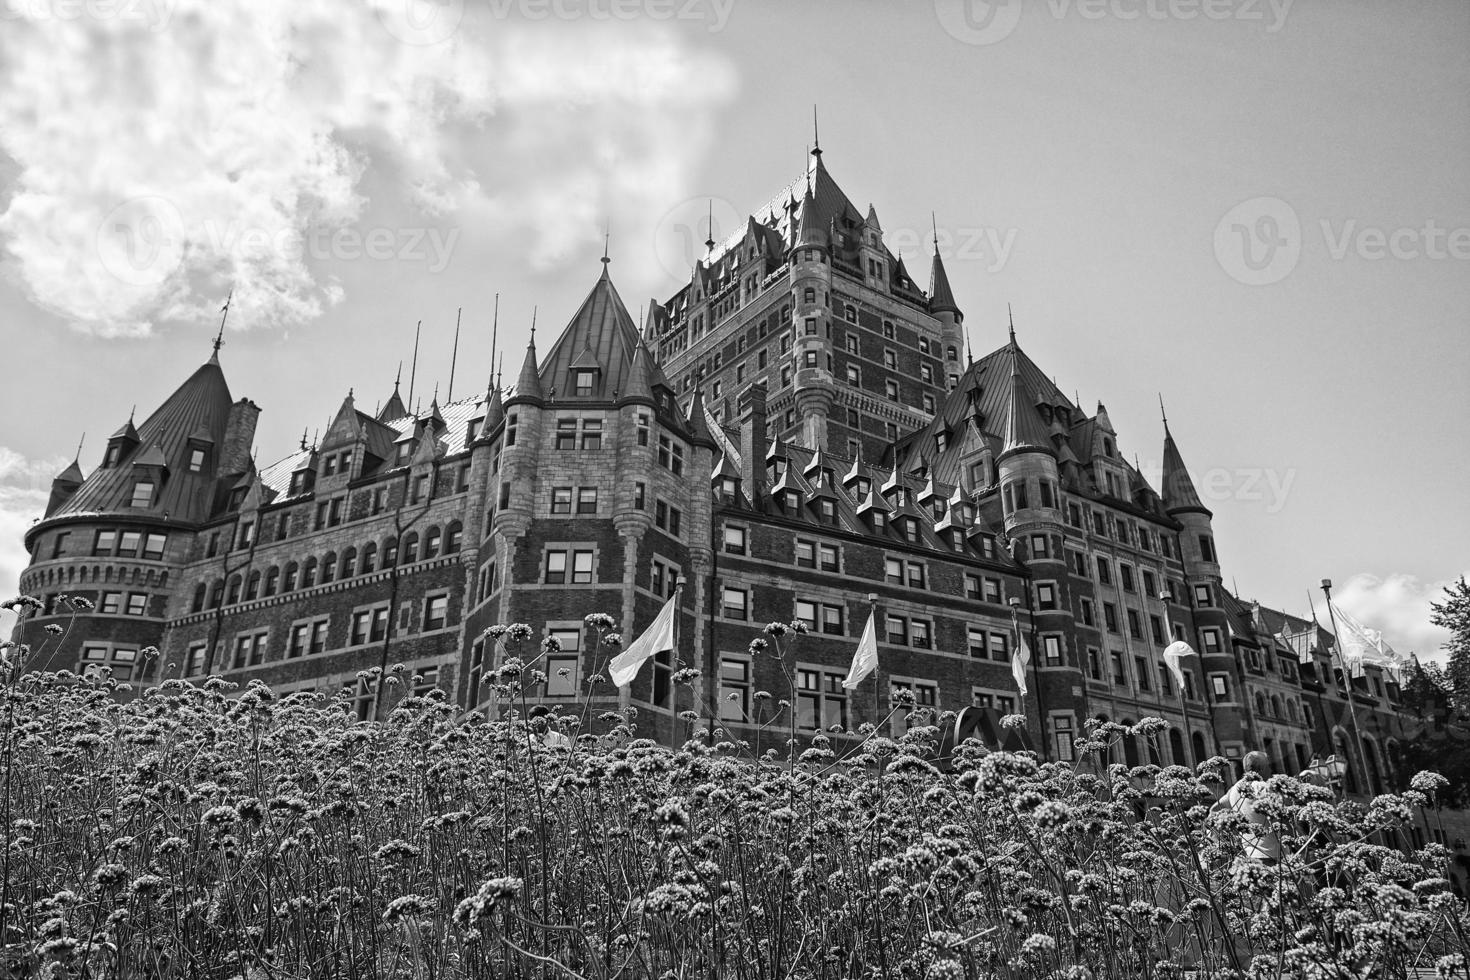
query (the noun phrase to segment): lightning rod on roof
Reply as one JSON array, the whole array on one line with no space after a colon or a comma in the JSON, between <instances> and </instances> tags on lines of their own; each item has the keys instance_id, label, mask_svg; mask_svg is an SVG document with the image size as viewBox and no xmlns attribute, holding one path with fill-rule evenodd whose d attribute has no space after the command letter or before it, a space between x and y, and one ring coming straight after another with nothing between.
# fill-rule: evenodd
<instances>
[{"instance_id":1,"label":"lightning rod on roof","mask_svg":"<svg viewBox=\"0 0 1470 980\"><path fill-rule=\"evenodd\" d=\"M416 367L422 321L420 319L416 325L415 337L411 367L410 380L409 403L413 403L414 399L414 392L416 377Z\"/></svg>"},{"instance_id":2,"label":"lightning rod on roof","mask_svg":"<svg viewBox=\"0 0 1470 980\"><path fill-rule=\"evenodd\" d=\"M496 292L494 298L494 307L492 319L492 338L491 369L488 387L494 387L496 383L496 362L498 347L498 315L499 293Z\"/></svg>"},{"instance_id":3,"label":"lightning rod on roof","mask_svg":"<svg viewBox=\"0 0 1470 980\"><path fill-rule=\"evenodd\" d=\"M462 307L457 308L456 326L452 350L451 367L448 384L447 403L453 403L453 387L457 363L457 352L462 316Z\"/></svg>"}]
</instances>

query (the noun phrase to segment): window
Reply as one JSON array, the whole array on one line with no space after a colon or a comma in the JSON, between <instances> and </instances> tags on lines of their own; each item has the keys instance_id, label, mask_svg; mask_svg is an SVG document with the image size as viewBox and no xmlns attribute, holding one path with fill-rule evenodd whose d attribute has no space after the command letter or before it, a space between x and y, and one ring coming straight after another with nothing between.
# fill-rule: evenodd
<instances>
[{"instance_id":1,"label":"window","mask_svg":"<svg viewBox=\"0 0 1470 980\"><path fill-rule=\"evenodd\" d=\"M135 557L138 553L141 541L141 532L129 531L123 531L120 536L116 554L121 557Z\"/></svg>"},{"instance_id":2,"label":"window","mask_svg":"<svg viewBox=\"0 0 1470 980\"><path fill-rule=\"evenodd\" d=\"M658 454L659 464L677 476L682 474L684 454L683 444L662 434L659 438L659 450Z\"/></svg>"},{"instance_id":3,"label":"window","mask_svg":"<svg viewBox=\"0 0 1470 980\"><path fill-rule=\"evenodd\" d=\"M1120 632L1116 606L1111 603L1103 603L1105 625L1108 631L1114 633Z\"/></svg>"},{"instance_id":4,"label":"window","mask_svg":"<svg viewBox=\"0 0 1470 980\"><path fill-rule=\"evenodd\" d=\"M1137 679L1138 687L1141 692L1147 692L1151 690L1150 672L1146 659L1141 656L1134 656L1135 675Z\"/></svg>"},{"instance_id":5,"label":"window","mask_svg":"<svg viewBox=\"0 0 1470 980\"><path fill-rule=\"evenodd\" d=\"M1127 682L1126 669L1122 654L1118 651L1111 651L1109 655L1111 670L1111 681L1116 686L1126 686Z\"/></svg>"},{"instance_id":6,"label":"window","mask_svg":"<svg viewBox=\"0 0 1470 980\"><path fill-rule=\"evenodd\" d=\"M554 441L555 450L575 450L577 443L577 418L563 418L557 420Z\"/></svg>"},{"instance_id":7,"label":"window","mask_svg":"<svg viewBox=\"0 0 1470 980\"><path fill-rule=\"evenodd\" d=\"M122 593L118 592L103 592L100 597L99 610L105 614L117 614L121 612Z\"/></svg>"},{"instance_id":8,"label":"window","mask_svg":"<svg viewBox=\"0 0 1470 980\"><path fill-rule=\"evenodd\" d=\"M1229 688L1228 681L1225 675L1221 674L1209 674L1211 690L1216 701L1224 701L1229 699Z\"/></svg>"},{"instance_id":9,"label":"window","mask_svg":"<svg viewBox=\"0 0 1470 980\"><path fill-rule=\"evenodd\" d=\"M749 596L747 590L727 586L722 589L722 615L726 618L745 621L749 618Z\"/></svg>"},{"instance_id":10,"label":"window","mask_svg":"<svg viewBox=\"0 0 1470 980\"><path fill-rule=\"evenodd\" d=\"M201 675L204 671L207 648L203 642L190 645L187 651L184 668L184 676L189 677Z\"/></svg>"},{"instance_id":11,"label":"window","mask_svg":"<svg viewBox=\"0 0 1470 980\"><path fill-rule=\"evenodd\" d=\"M887 615L887 642L899 645L908 645L908 620L903 616Z\"/></svg>"},{"instance_id":12,"label":"window","mask_svg":"<svg viewBox=\"0 0 1470 980\"><path fill-rule=\"evenodd\" d=\"M155 484L152 481L140 480L134 484L130 505L134 508L146 508L151 506Z\"/></svg>"},{"instance_id":13,"label":"window","mask_svg":"<svg viewBox=\"0 0 1470 980\"><path fill-rule=\"evenodd\" d=\"M574 395L581 397L590 397L593 393L594 382L596 371L589 369L582 369L574 372Z\"/></svg>"},{"instance_id":14,"label":"window","mask_svg":"<svg viewBox=\"0 0 1470 980\"><path fill-rule=\"evenodd\" d=\"M972 658L983 659L987 656L987 632L983 627L967 626L968 650L969 654Z\"/></svg>"},{"instance_id":15,"label":"window","mask_svg":"<svg viewBox=\"0 0 1470 980\"><path fill-rule=\"evenodd\" d=\"M667 531L671 536L678 537L680 532L682 514L680 510L660 500L656 502L655 513L655 525L662 530Z\"/></svg>"},{"instance_id":16,"label":"window","mask_svg":"<svg viewBox=\"0 0 1470 980\"><path fill-rule=\"evenodd\" d=\"M965 573L964 580L965 596L970 599L980 599L982 594L981 591L981 578L976 575Z\"/></svg>"},{"instance_id":17,"label":"window","mask_svg":"<svg viewBox=\"0 0 1470 980\"><path fill-rule=\"evenodd\" d=\"M1125 563L1119 563L1119 574L1122 587L1124 591L1131 592L1135 591L1133 570L1131 566Z\"/></svg>"},{"instance_id":18,"label":"window","mask_svg":"<svg viewBox=\"0 0 1470 980\"><path fill-rule=\"evenodd\" d=\"M104 668L110 668L112 678L120 683L132 680L137 651L131 648L111 648L99 645L88 645L83 648L78 672L87 675L99 672Z\"/></svg>"},{"instance_id":19,"label":"window","mask_svg":"<svg viewBox=\"0 0 1470 980\"><path fill-rule=\"evenodd\" d=\"M1112 571L1110 562L1102 556L1098 556L1097 560L1098 580L1101 584L1110 585L1112 581Z\"/></svg>"},{"instance_id":20,"label":"window","mask_svg":"<svg viewBox=\"0 0 1470 980\"><path fill-rule=\"evenodd\" d=\"M425 631L440 629L446 625L448 605L448 595L438 595L429 597L425 601L423 627Z\"/></svg>"},{"instance_id":21,"label":"window","mask_svg":"<svg viewBox=\"0 0 1470 980\"><path fill-rule=\"evenodd\" d=\"M146 614L148 597L147 593L129 593L126 606L126 614L132 616L142 616Z\"/></svg>"},{"instance_id":22,"label":"window","mask_svg":"<svg viewBox=\"0 0 1470 980\"><path fill-rule=\"evenodd\" d=\"M749 720L751 707L751 662L745 658L723 655L720 659L719 682L719 717L724 720L739 722Z\"/></svg>"},{"instance_id":23,"label":"window","mask_svg":"<svg viewBox=\"0 0 1470 980\"><path fill-rule=\"evenodd\" d=\"M931 719L937 714L938 696L938 686L935 682L910 679L892 678L891 687L894 691L909 692L914 695L915 705L911 712L900 710L893 713L892 730L895 736L901 735L909 729L911 720L916 724L923 724Z\"/></svg>"},{"instance_id":24,"label":"window","mask_svg":"<svg viewBox=\"0 0 1470 980\"><path fill-rule=\"evenodd\" d=\"M1130 636L1134 639L1142 639L1141 617L1138 611L1133 609L1126 609L1125 612Z\"/></svg>"},{"instance_id":25,"label":"window","mask_svg":"<svg viewBox=\"0 0 1470 980\"><path fill-rule=\"evenodd\" d=\"M649 443L650 427L650 416L645 412L640 412L637 417L636 424L636 437L638 446L647 446Z\"/></svg>"},{"instance_id":26,"label":"window","mask_svg":"<svg viewBox=\"0 0 1470 980\"><path fill-rule=\"evenodd\" d=\"M1206 562L1215 563L1217 560L1212 538L1207 535L1200 535L1199 539L1202 561Z\"/></svg>"},{"instance_id":27,"label":"window","mask_svg":"<svg viewBox=\"0 0 1470 980\"><path fill-rule=\"evenodd\" d=\"M677 568L668 562L654 557L651 567L650 590L660 598L669 598L674 592L679 582L679 573Z\"/></svg>"},{"instance_id":28,"label":"window","mask_svg":"<svg viewBox=\"0 0 1470 980\"><path fill-rule=\"evenodd\" d=\"M593 582L594 560L594 552L589 549L549 549L546 553L545 576L544 581L548 584L589 584Z\"/></svg>"},{"instance_id":29,"label":"window","mask_svg":"<svg viewBox=\"0 0 1470 980\"><path fill-rule=\"evenodd\" d=\"M724 531L724 546L727 553L739 555L746 555L747 543L747 530L743 527L725 524Z\"/></svg>"},{"instance_id":30,"label":"window","mask_svg":"<svg viewBox=\"0 0 1470 980\"><path fill-rule=\"evenodd\" d=\"M819 631L828 635L844 636L844 607L836 604L821 603L805 600L797 600L795 604L795 619L803 623L814 632Z\"/></svg>"},{"instance_id":31,"label":"window","mask_svg":"<svg viewBox=\"0 0 1470 980\"><path fill-rule=\"evenodd\" d=\"M892 379L885 381L885 394L888 399L896 402L900 400L900 391L898 382Z\"/></svg>"},{"instance_id":32,"label":"window","mask_svg":"<svg viewBox=\"0 0 1470 980\"><path fill-rule=\"evenodd\" d=\"M1210 653L1217 653L1222 651L1220 634L1218 630L1212 627L1202 629L1201 633L1203 645L1203 652Z\"/></svg>"},{"instance_id":33,"label":"window","mask_svg":"<svg viewBox=\"0 0 1470 980\"><path fill-rule=\"evenodd\" d=\"M977 707L984 709L993 709L1003 716L1013 714L1015 710L1015 700L1014 696L975 687L972 691L972 703Z\"/></svg>"},{"instance_id":34,"label":"window","mask_svg":"<svg viewBox=\"0 0 1470 980\"><path fill-rule=\"evenodd\" d=\"M142 557L149 560L163 560L166 544L166 535L158 533L148 533L145 538ZM64 539L65 535L60 535L57 543Z\"/></svg>"},{"instance_id":35,"label":"window","mask_svg":"<svg viewBox=\"0 0 1470 980\"><path fill-rule=\"evenodd\" d=\"M560 648L559 652L548 654L546 658L545 672L547 676L544 694L549 697L562 697L575 696L580 688L581 643L584 629L575 624L548 627L547 638L556 640Z\"/></svg>"},{"instance_id":36,"label":"window","mask_svg":"<svg viewBox=\"0 0 1470 980\"><path fill-rule=\"evenodd\" d=\"M1052 635L1042 636L1042 647L1044 660L1047 666L1059 666L1063 663L1062 650L1062 640L1060 636Z\"/></svg>"},{"instance_id":37,"label":"window","mask_svg":"<svg viewBox=\"0 0 1470 980\"><path fill-rule=\"evenodd\" d=\"M1146 569L1142 571L1143 589L1144 593L1150 597L1156 597L1158 592L1156 578L1152 571Z\"/></svg>"},{"instance_id":38,"label":"window","mask_svg":"<svg viewBox=\"0 0 1470 980\"><path fill-rule=\"evenodd\" d=\"M581 447L582 451L593 451L601 449L603 423L602 419L582 419Z\"/></svg>"},{"instance_id":39,"label":"window","mask_svg":"<svg viewBox=\"0 0 1470 980\"><path fill-rule=\"evenodd\" d=\"M551 514L570 514L572 505L572 487L552 487Z\"/></svg>"},{"instance_id":40,"label":"window","mask_svg":"<svg viewBox=\"0 0 1470 980\"><path fill-rule=\"evenodd\" d=\"M1090 627L1095 625L1095 607L1092 599L1083 596L1080 600L1081 619L1084 625Z\"/></svg>"},{"instance_id":41,"label":"window","mask_svg":"<svg viewBox=\"0 0 1470 980\"><path fill-rule=\"evenodd\" d=\"M846 379L849 384L857 385L861 385L861 371L859 365L848 363L845 370Z\"/></svg>"},{"instance_id":42,"label":"window","mask_svg":"<svg viewBox=\"0 0 1470 980\"><path fill-rule=\"evenodd\" d=\"M800 727L807 730L847 726L847 691L842 686L843 674L815 668L799 668L797 672L797 720Z\"/></svg>"},{"instance_id":43,"label":"window","mask_svg":"<svg viewBox=\"0 0 1470 980\"><path fill-rule=\"evenodd\" d=\"M915 619L910 622L910 641L912 646L924 649L932 648L932 639L931 626L927 621Z\"/></svg>"},{"instance_id":44,"label":"window","mask_svg":"<svg viewBox=\"0 0 1470 980\"><path fill-rule=\"evenodd\" d=\"M1071 715L1055 715L1051 718L1055 752L1058 761L1069 762L1075 758L1074 741L1074 722Z\"/></svg>"},{"instance_id":45,"label":"window","mask_svg":"<svg viewBox=\"0 0 1470 980\"><path fill-rule=\"evenodd\" d=\"M1008 662L1010 657L1010 635L1004 632L992 631L990 635L990 649L991 659L998 662Z\"/></svg>"},{"instance_id":46,"label":"window","mask_svg":"<svg viewBox=\"0 0 1470 980\"><path fill-rule=\"evenodd\" d=\"M287 652L288 658L300 657L306 653L310 631L310 624L300 623L292 626Z\"/></svg>"},{"instance_id":47,"label":"window","mask_svg":"<svg viewBox=\"0 0 1470 980\"><path fill-rule=\"evenodd\" d=\"M1196 605L1202 607L1210 607L1213 603L1211 589L1208 584L1198 584L1194 586L1194 593Z\"/></svg>"},{"instance_id":48,"label":"window","mask_svg":"<svg viewBox=\"0 0 1470 980\"><path fill-rule=\"evenodd\" d=\"M1038 583L1036 587L1037 601L1038 608L1042 610L1053 610L1057 608L1057 597L1056 586L1052 583Z\"/></svg>"}]
</instances>

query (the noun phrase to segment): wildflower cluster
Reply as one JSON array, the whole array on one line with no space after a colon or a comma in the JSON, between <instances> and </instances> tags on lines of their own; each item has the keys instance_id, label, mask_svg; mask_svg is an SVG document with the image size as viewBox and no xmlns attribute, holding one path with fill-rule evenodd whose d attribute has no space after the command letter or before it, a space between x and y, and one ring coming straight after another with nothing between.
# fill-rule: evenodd
<instances>
[{"instance_id":1,"label":"wildflower cluster","mask_svg":"<svg viewBox=\"0 0 1470 980\"><path fill-rule=\"evenodd\" d=\"M5 868L0 923L12 975L195 977L727 977L774 978L1399 977L1418 967L1464 978L1467 910L1444 879L1444 848L1410 849L1403 825L1421 817L1440 781L1426 773L1407 791L1360 805L1335 800L1327 790L1277 775L1253 788L1254 800L1282 844L1279 864L1244 860L1239 825L1208 807L1221 791L1218 767L1108 766L1101 760L1117 725L1090 731L1076 765L963 746L943 772L934 764L934 728L915 725L895 740L872 729L819 733L776 763L706 730L677 750L641 738L629 714L611 713L583 730L571 751L529 741L520 719L461 718L441 693L405 697L382 723L362 724L327 696L173 680L125 700L108 685L56 674L24 674L3 686ZM778 656L796 629L773 623L768 646ZM504 683L534 667L511 656L499 668ZM501 631L511 644L530 640L512 626ZM1157 740L1157 725L1131 731Z\"/></svg>"}]
</instances>

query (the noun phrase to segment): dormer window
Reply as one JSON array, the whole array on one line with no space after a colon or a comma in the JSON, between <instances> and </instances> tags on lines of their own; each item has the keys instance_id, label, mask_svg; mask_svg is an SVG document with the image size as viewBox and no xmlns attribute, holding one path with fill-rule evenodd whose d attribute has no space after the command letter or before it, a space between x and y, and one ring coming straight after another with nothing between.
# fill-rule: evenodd
<instances>
[{"instance_id":1,"label":"dormer window","mask_svg":"<svg viewBox=\"0 0 1470 980\"><path fill-rule=\"evenodd\" d=\"M208 459L208 454L206 449L195 447L189 450L189 456L187 464L187 471L191 473L199 473L203 471Z\"/></svg>"},{"instance_id":2,"label":"dormer window","mask_svg":"<svg viewBox=\"0 0 1470 980\"><path fill-rule=\"evenodd\" d=\"M396 465L403 465L407 463L411 457L413 445L411 440L398 443L396 458Z\"/></svg>"},{"instance_id":3,"label":"dormer window","mask_svg":"<svg viewBox=\"0 0 1470 980\"><path fill-rule=\"evenodd\" d=\"M580 369L573 372L574 386L574 394L579 397L589 397L593 395L597 371L593 369Z\"/></svg>"},{"instance_id":4,"label":"dormer window","mask_svg":"<svg viewBox=\"0 0 1470 980\"><path fill-rule=\"evenodd\" d=\"M155 485L151 480L139 480L134 485L130 506L134 508L149 508L152 504Z\"/></svg>"},{"instance_id":5,"label":"dormer window","mask_svg":"<svg viewBox=\"0 0 1470 980\"><path fill-rule=\"evenodd\" d=\"M935 444L936 452L942 453L947 449L949 442L949 436L947 432L942 431L935 434Z\"/></svg>"}]
</instances>

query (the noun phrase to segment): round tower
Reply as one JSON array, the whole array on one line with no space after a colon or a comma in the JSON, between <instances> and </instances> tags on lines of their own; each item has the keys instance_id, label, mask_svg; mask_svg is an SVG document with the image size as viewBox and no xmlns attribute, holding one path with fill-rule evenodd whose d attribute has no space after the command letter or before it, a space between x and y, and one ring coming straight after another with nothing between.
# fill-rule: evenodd
<instances>
[{"instance_id":1,"label":"round tower","mask_svg":"<svg viewBox=\"0 0 1470 980\"><path fill-rule=\"evenodd\" d=\"M801 205L797 239L791 255L793 353L796 409L802 425L801 442L813 450L827 448L827 425L835 393L835 385L831 370L831 340L830 303L831 283L830 244L827 232L821 227L810 183Z\"/></svg>"}]
</instances>

